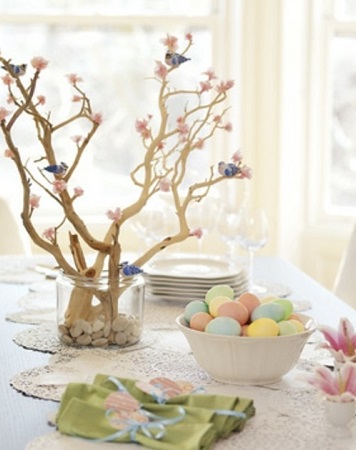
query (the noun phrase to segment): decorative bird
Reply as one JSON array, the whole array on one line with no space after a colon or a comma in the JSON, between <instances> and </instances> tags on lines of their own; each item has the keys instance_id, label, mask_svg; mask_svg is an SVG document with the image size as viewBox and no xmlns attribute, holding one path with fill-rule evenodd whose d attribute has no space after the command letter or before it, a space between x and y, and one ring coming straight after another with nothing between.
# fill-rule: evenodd
<instances>
[{"instance_id":1,"label":"decorative bird","mask_svg":"<svg viewBox=\"0 0 356 450\"><path fill-rule=\"evenodd\" d=\"M226 163L223 161L222 161L218 163L218 171L220 175L228 177L232 177L236 175L239 172L239 168L233 163Z\"/></svg>"},{"instance_id":2,"label":"decorative bird","mask_svg":"<svg viewBox=\"0 0 356 450\"><path fill-rule=\"evenodd\" d=\"M122 273L126 276L130 276L138 274L143 272L143 270L136 266L132 264L128 264L128 262L123 262L122 265Z\"/></svg>"},{"instance_id":3,"label":"decorative bird","mask_svg":"<svg viewBox=\"0 0 356 450\"><path fill-rule=\"evenodd\" d=\"M26 73L27 65L28 64L21 64L19 65L11 64L9 65L10 67L11 75L16 76L21 76L25 74ZM5 70L8 70L3 66L1 67Z\"/></svg>"},{"instance_id":4,"label":"decorative bird","mask_svg":"<svg viewBox=\"0 0 356 450\"><path fill-rule=\"evenodd\" d=\"M63 162L62 162L58 165L56 164L45 167L44 168L43 170L45 170L51 173L58 175L64 175L68 168L67 164Z\"/></svg>"},{"instance_id":5,"label":"decorative bird","mask_svg":"<svg viewBox=\"0 0 356 450\"><path fill-rule=\"evenodd\" d=\"M174 67L178 67L179 66L183 63L191 59L177 53L171 52L172 51L167 51L165 57L165 63L170 66Z\"/></svg>"}]
</instances>

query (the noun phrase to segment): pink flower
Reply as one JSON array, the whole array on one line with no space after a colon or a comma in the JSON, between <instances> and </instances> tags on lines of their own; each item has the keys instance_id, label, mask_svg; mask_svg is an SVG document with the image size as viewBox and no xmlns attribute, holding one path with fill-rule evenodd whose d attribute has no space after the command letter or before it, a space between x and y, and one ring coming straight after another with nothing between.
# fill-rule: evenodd
<instances>
[{"instance_id":1,"label":"pink flower","mask_svg":"<svg viewBox=\"0 0 356 450\"><path fill-rule=\"evenodd\" d=\"M140 119L142 120L137 119L135 123L135 127L136 131L140 134L143 139L147 139L151 136L151 132L149 128L148 127L148 121L145 119Z\"/></svg>"},{"instance_id":2,"label":"pink flower","mask_svg":"<svg viewBox=\"0 0 356 450\"><path fill-rule=\"evenodd\" d=\"M233 127L231 123L229 122L225 124L223 128L227 131L230 132L232 131Z\"/></svg>"},{"instance_id":3,"label":"pink flower","mask_svg":"<svg viewBox=\"0 0 356 450\"><path fill-rule=\"evenodd\" d=\"M234 84L234 82L233 80L229 80L225 82L221 81L216 87L216 89L218 93L224 93L228 90L232 88Z\"/></svg>"},{"instance_id":4,"label":"pink flower","mask_svg":"<svg viewBox=\"0 0 356 450\"><path fill-rule=\"evenodd\" d=\"M77 197L82 196L84 194L84 190L79 186L76 186L74 189L74 195Z\"/></svg>"},{"instance_id":5,"label":"pink flower","mask_svg":"<svg viewBox=\"0 0 356 450\"><path fill-rule=\"evenodd\" d=\"M352 401L356 401L356 365L349 362L347 362L333 372L324 366L318 366L313 374L308 374L302 378L306 381L306 382L319 389L322 393L326 394L326 397L331 400L343 402Z\"/></svg>"},{"instance_id":6,"label":"pink flower","mask_svg":"<svg viewBox=\"0 0 356 450\"><path fill-rule=\"evenodd\" d=\"M114 222L114 223L118 223L121 218L122 214L121 210L118 206L114 211L110 210L108 210L106 214L108 218Z\"/></svg>"},{"instance_id":7,"label":"pink flower","mask_svg":"<svg viewBox=\"0 0 356 450\"><path fill-rule=\"evenodd\" d=\"M160 141L157 145L157 149L162 150L164 148L165 144L165 143L164 141Z\"/></svg>"},{"instance_id":8,"label":"pink flower","mask_svg":"<svg viewBox=\"0 0 356 450\"><path fill-rule=\"evenodd\" d=\"M10 104L14 103L14 99L12 95L10 95L6 98L8 99L6 100L8 104Z\"/></svg>"},{"instance_id":9,"label":"pink flower","mask_svg":"<svg viewBox=\"0 0 356 450\"><path fill-rule=\"evenodd\" d=\"M72 100L72 102L79 102L84 98L81 96L77 95L73 95Z\"/></svg>"},{"instance_id":10,"label":"pink flower","mask_svg":"<svg viewBox=\"0 0 356 450\"><path fill-rule=\"evenodd\" d=\"M64 191L67 187L67 183L63 180L56 180L52 183L53 185L53 193L58 194Z\"/></svg>"},{"instance_id":11,"label":"pink flower","mask_svg":"<svg viewBox=\"0 0 356 450\"><path fill-rule=\"evenodd\" d=\"M1 77L2 80L5 85L10 86L14 81L12 77L7 73L7 74Z\"/></svg>"},{"instance_id":12,"label":"pink flower","mask_svg":"<svg viewBox=\"0 0 356 450\"><path fill-rule=\"evenodd\" d=\"M242 161L242 153L240 151L236 151L232 156L232 160L235 164L241 161Z\"/></svg>"},{"instance_id":13,"label":"pink flower","mask_svg":"<svg viewBox=\"0 0 356 450\"><path fill-rule=\"evenodd\" d=\"M159 189L163 192L169 192L171 185L171 181L169 179L165 178L164 178L160 180L159 185Z\"/></svg>"},{"instance_id":14,"label":"pink flower","mask_svg":"<svg viewBox=\"0 0 356 450\"><path fill-rule=\"evenodd\" d=\"M75 135L70 138L74 141L74 142L78 144L83 138L81 135Z\"/></svg>"},{"instance_id":15,"label":"pink flower","mask_svg":"<svg viewBox=\"0 0 356 450\"><path fill-rule=\"evenodd\" d=\"M0 121L3 121L5 118L7 116L12 112L7 110L3 107L0 107Z\"/></svg>"},{"instance_id":16,"label":"pink flower","mask_svg":"<svg viewBox=\"0 0 356 450\"><path fill-rule=\"evenodd\" d=\"M155 74L157 77L163 80L166 78L168 71L167 67L159 61L156 61Z\"/></svg>"},{"instance_id":17,"label":"pink flower","mask_svg":"<svg viewBox=\"0 0 356 450\"><path fill-rule=\"evenodd\" d=\"M219 115L215 115L213 119L214 122L219 123L221 122L221 116Z\"/></svg>"},{"instance_id":18,"label":"pink flower","mask_svg":"<svg viewBox=\"0 0 356 450\"><path fill-rule=\"evenodd\" d=\"M194 236L198 238L199 239L201 239L203 236L203 231L201 227L198 227L198 228L191 230L189 234L190 236Z\"/></svg>"},{"instance_id":19,"label":"pink flower","mask_svg":"<svg viewBox=\"0 0 356 450\"><path fill-rule=\"evenodd\" d=\"M4 154L5 157L13 159L15 155L14 154L10 149L5 149Z\"/></svg>"},{"instance_id":20,"label":"pink flower","mask_svg":"<svg viewBox=\"0 0 356 450\"><path fill-rule=\"evenodd\" d=\"M29 203L31 208L39 208L39 201L41 197L37 195L33 194L30 194Z\"/></svg>"},{"instance_id":21,"label":"pink flower","mask_svg":"<svg viewBox=\"0 0 356 450\"><path fill-rule=\"evenodd\" d=\"M185 35L185 39L189 41L190 42L194 41L193 40L193 36L192 33L186 33Z\"/></svg>"},{"instance_id":22,"label":"pink flower","mask_svg":"<svg viewBox=\"0 0 356 450\"><path fill-rule=\"evenodd\" d=\"M205 143L204 139L201 138L200 137L194 145L194 149L195 148L200 150L203 149Z\"/></svg>"},{"instance_id":23,"label":"pink flower","mask_svg":"<svg viewBox=\"0 0 356 450\"><path fill-rule=\"evenodd\" d=\"M98 124L99 126L102 123L103 119L103 117L101 113L92 113L90 116L90 117L94 123Z\"/></svg>"},{"instance_id":24,"label":"pink flower","mask_svg":"<svg viewBox=\"0 0 356 450\"><path fill-rule=\"evenodd\" d=\"M216 77L214 70L210 68L210 69L206 70L208 71L203 72L203 75L205 75L209 78L207 79L210 80L217 79L217 75Z\"/></svg>"},{"instance_id":25,"label":"pink flower","mask_svg":"<svg viewBox=\"0 0 356 450\"><path fill-rule=\"evenodd\" d=\"M208 79L207 81L203 81L199 83L200 85L200 93L207 92L212 89L212 86L210 81Z\"/></svg>"},{"instance_id":26,"label":"pink flower","mask_svg":"<svg viewBox=\"0 0 356 450\"><path fill-rule=\"evenodd\" d=\"M189 125L184 122L184 118L182 117L178 117L177 120L177 129L180 136L180 141L183 142L187 139L187 136L189 132Z\"/></svg>"},{"instance_id":27,"label":"pink flower","mask_svg":"<svg viewBox=\"0 0 356 450\"><path fill-rule=\"evenodd\" d=\"M177 37L171 35L167 33L166 38L161 39L161 42L171 51L176 51L178 47L178 41Z\"/></svg>"},{"instance_id":28,"label":"pink flower","mask_svg":"<svg viewBox=\"0 0 356 450\"><path fill-rule=\"evenodd\" d=\"M251 179L252 177L252 169L250 167L244 166L243 165L240 172L241 178L246 179Z\"/></svg>"},{"instance_id":29,"label":"pink flower","mask_svg":"<svg viewBox=\"0 0 356 450\"><path fill-rule=\"evenodd\" d=\"M37 96L38 102L38 104L43 105L45 104L46 100L45 96L41 95L39 95Z\"/></svg>"},{"instance_id":30,"label":"pink flower","mask_svg":"<svg viewBox=\"0 0 356 450\"><path fill-rule=\"evenodd\" d=\"M50 227L52 228L45 229L42 234L43 237L48 240L52 242L56 241L55 240L55 233L56 235L55 229L54 227Z\"/></svg>"},{"instance_id":31,"label":"pink flower","mask_svg":"<svg viewBox=\"0 0 356 450\"><path fill-rule=\"evenodd\" d=\"M81 82L83 81L82 77L77 76L77 74L73 73L69 74L67 74L66 77L67 77L70 84L75 85L79 82Z\"/></svg>"},{"instance_id":32,"label":"pink flower","mask_svg":"<svg viewBox=\"0 0 356 450\"><path fill-rule=\"evenodd\" d=\"M331 327L327 326L319 326L318 329L323 335L327 342L320 344L319 347L328 349L332 353L336 360L342 362L348 359L356 362L356 336L354 328L348 318L341 318L339 322L339 326L337 330Z\"/></svg>"},{"instance_id":33,"label":"pink flower","mask_svg":"<svg viewBox=\"0 0 356 450\"><path fill-rule=\"evenodd\" d=\"M37 70L40 71L46 68L47 67L49 62L47 60L40 56L38 56L33 58L32 57L31 63L32 67Z\"/></svg>"}]
</instances>

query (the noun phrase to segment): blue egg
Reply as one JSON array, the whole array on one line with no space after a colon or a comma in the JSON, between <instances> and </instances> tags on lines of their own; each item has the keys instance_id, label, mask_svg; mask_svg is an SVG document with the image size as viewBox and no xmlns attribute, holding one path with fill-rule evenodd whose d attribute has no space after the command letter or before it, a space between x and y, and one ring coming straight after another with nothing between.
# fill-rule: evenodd
<instances>
[{"instance_id":1,"label":"blue egg","mask_svg":"<svg viewBox=\"0 0 356 450\"><path fill-rule=\"evenodd\" d=\"M260 318L268 318L272 319L277 322L278 322L284 319L285 315L285 308L279 304L277 303L265 303L255 308L251 315L251 320L252 322Z\"/></svg>"},{"instance_id":2,"label":"blue egg","mask_svg":"<svg viewBox=\"0 0 356 450\"><path fill-rule=\"evenodd\" d=\"M208 306L205 302L201 301L192 301L186 305L183 315L187 322L189 323L192 316L194 314L198 312L208 312Z\"/></svg>"},{"instance_id":3,"label":"blue egg","mask_svg":"<svg viewBox=\"0 0 356 450\"><path fill-rule=\"evenodd\" d=\"M241 336L241 325L234 319L230 317L225 317L221 316L215 318L208 323L204 331L211 334L226 335L230 335Z\"/></svg>"}]
</instances>

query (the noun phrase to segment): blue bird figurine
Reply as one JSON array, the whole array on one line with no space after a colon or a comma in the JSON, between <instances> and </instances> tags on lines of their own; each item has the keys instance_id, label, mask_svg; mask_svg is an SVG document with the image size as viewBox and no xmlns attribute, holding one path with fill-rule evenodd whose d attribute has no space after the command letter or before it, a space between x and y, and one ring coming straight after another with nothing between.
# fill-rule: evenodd
<instances>
[{"instance_id":1,"label":"blue bird figurine","mask_svg":"<svg viewBox=\"0 0 356 450\"><path fill-rule=\"evenodd\" d=\"M28 64L19 64L21 65L10 64L10 69L11 73L9 73L13 76L21 76L25 74L26 73L27 65ZM3 66L1 67L5 70L8 70Z\"/></svg>"},{"instance_id":2,"label":"blue bird figurine","mask_svg":"<svg viewBox=\"0 0 356 450\"><path fill-rule=\"evenodd\" d=\"M123 265L122 269L122 273L126 276L130 276L138 274L143 272L143 270L136 266L132 264L127 264L129 263L125 262L121 265Z\"/></svg>"},{"instance_id":3,"label":"blue bird figurine","mask_svg":"<svg viewBox=\"0 0 356 450\"><path fill-rule=\"evenodd\" d=\"M57 164L46 166L48 167L44 167L44 170L57 175L63 175L67 171L68 167L64 162L61 162L58 166Z\"/></svg>"},{"instance_id":4,"label":"blue bird figurine","mask_svg":"<svg viewBox=\"0 0 356 450\"><path fill-rule=\"evenodd\" d=\"M165 63L170 66L174 67L178 67L179 66L183 63L191 59L177 53L171 52L172 51L167 51L165 57Z\"/></svg>"},{"instance_id":5,"label":"blue bird figurine","mask_svg":"<svg viewBox=\"0 0 356 450\"><path fill-rule=\"evenodd\" d=\"M218 171L220 175L228 177L232 177L236 175L239 172L239 168L233 163L226 163L223 161L222 161L218 163Z\"/></svg>"}]
</instances>

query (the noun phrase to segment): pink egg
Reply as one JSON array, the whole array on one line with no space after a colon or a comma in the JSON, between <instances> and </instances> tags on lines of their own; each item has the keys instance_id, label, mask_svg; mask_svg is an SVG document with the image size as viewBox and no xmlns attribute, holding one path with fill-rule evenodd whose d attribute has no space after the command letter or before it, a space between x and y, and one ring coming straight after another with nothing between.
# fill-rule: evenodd
<instances>
[{"instance_id":1,"label":"pink egg","mask_svg":"<svg viewBox=\"0 0 356 450\"><path fill-rule=\"evenodd\" d=\"M198 312L194 314L193 314L190 321L190 328L191 328L198 331L204 331L206 326L213 318L209 313L205 312Z\"/></svg>"},{"instance_id":2,"label":"pink egg","mask_svg":"<svg viewBox=\"0 0 356 450\"><path fill-rule=\"evenodd\" d=\"M217 311L217 315L220 316L231 317L238 321L240 325L244 325L248 321L249 317L249 312L247 308L241 303L237 301L227 302L223 303L218 307Z\"/></svg>"},{"instance_id":3,"label":"pink egg","mask_svg":"<svg viewBox=\"0 0 356 450\"><path fill-rule=\"evenodd\" d=\"M243 304L247 309L250 315L256 307L260 306L260 301L258 297L251 293L248 292L241 294L237 300L239 302Z\"/></svg>"}]
</instances>

